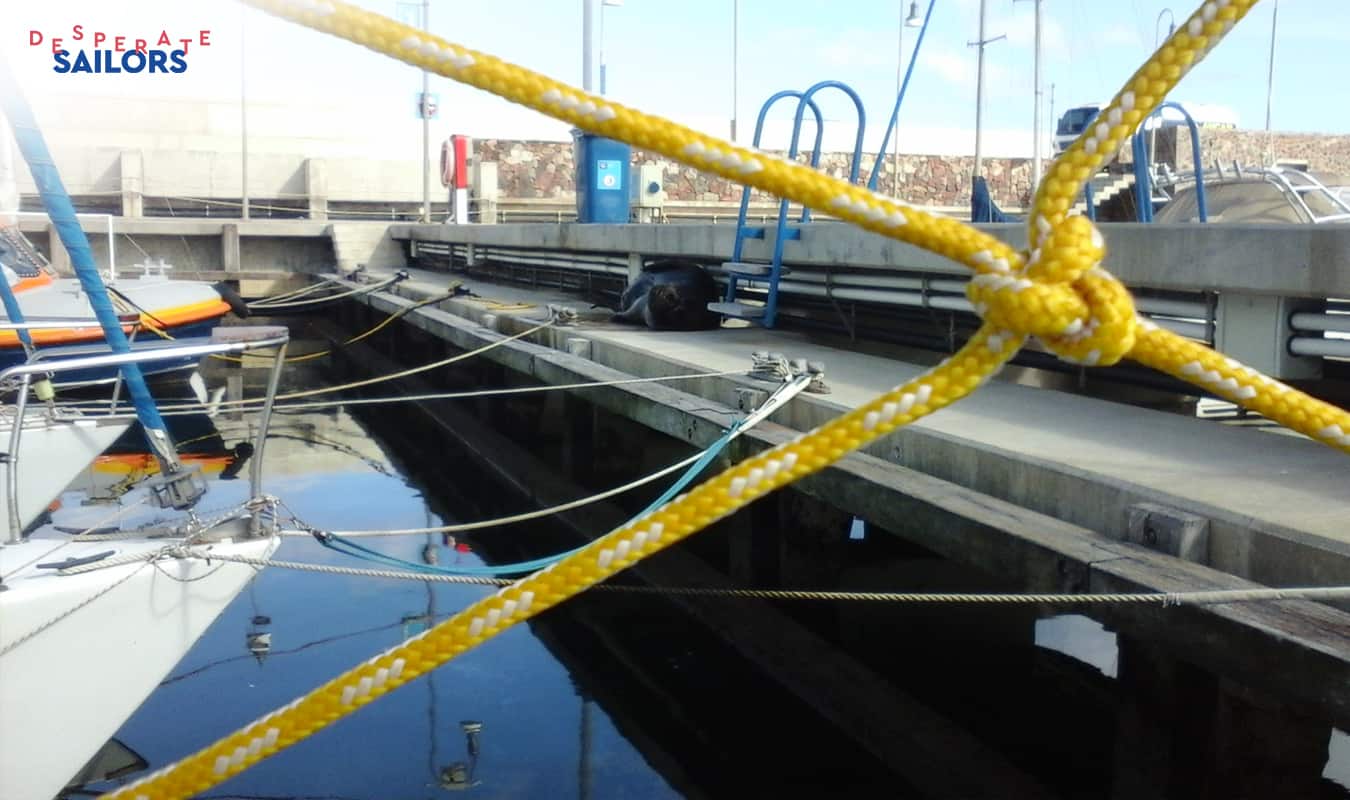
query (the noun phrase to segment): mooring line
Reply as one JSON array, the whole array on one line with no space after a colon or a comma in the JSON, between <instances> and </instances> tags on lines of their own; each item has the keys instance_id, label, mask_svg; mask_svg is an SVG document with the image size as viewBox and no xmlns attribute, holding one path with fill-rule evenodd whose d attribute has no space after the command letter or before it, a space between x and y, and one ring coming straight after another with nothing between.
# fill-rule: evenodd
<instances>
[{"instance_id":1,"label":"mooring line","mask_svg":"<svg viewBox=\"0 0 1350 800\"><path fill-rule=\"evenodd\" d=\"M380 530L336 530L323 532L346 538L464 532L502 526L541 518L572 510L618 495L647 484L706 459L707 454L705 450L651 474L633 481L592 495L549 507L492 519L419 528ZM810 376L798 376L792 380L781 385L763 404L748 415L723 437L727 445L780 409L808 385ZM294 519L310 531L321 530Z\"/></svg>"},{"instance_id":2,"label":"mooring line","mask_svg":"<svg viewBox=\"0 0 1350 800\"><path fill-rule=\"evenodd\" d=\"M988 593L880 592L776 589L648 586L602 583L591 587L596 590L637 594L668 595L738 599L906 603L913 604L1028 604L1069 605L1154 604L1168 607L1299 600L1330 601L1350 599L1350 586L1269 588L1080 594L1070 593ZM518 582L514 579L345 567L316 563L262 559L234 555L200 554L188 550L184 557L227 561L250 565L343 576L491 587L506 587ZM299 535L303 532L283 532L284 535Z\"/></svg>"}]
</instances>

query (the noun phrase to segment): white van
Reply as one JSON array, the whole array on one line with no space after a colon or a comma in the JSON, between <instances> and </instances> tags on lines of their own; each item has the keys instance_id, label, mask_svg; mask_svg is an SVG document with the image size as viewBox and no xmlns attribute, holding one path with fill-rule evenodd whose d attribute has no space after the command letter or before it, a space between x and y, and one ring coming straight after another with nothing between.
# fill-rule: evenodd
<instances>
[{"instance_id":1,"label":"white van","mask_svg":"<svg viewBox=\"0 0 1350 800\"><path fill-rule=\"evenodd\" d=\"M1071 145L1084 130L1091 124L1102 109L1106 107L1107 103L1092 103L1068 109L1060 118L1057 125L1054 138L1054 150L1056 154L1061 153Z\"/></svg>"},{"instance_id":2,"label":"white van","mask_svg":"<svg viewBox=\"0 0 1350 800\"><path fill-rule=\"evenodd\" d=\"M1094 122L1097 116L1108 104L1104 102L1083 105L1068 109L1059 119L1054 138L1055 154L1062 152L1085 130ZM1237 115L1227 107L1216 105L1189 103L1180 103L1200 127L1236 128L1238 123ZM1184 115L1175 108L1164 108L1160 114L1150 117L1144 126L1145 130L1174 127L1186 124Z\"/></svg>"}]
</instances>

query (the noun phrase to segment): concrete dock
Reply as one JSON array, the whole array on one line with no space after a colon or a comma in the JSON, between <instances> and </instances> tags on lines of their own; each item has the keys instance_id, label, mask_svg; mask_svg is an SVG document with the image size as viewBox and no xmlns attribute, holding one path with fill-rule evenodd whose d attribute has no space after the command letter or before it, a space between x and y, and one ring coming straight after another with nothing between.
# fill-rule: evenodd
<instances>
[{"instance_id":1,"label":"concrete dock","mask_svg":"<svg viewBox=\"0 0 1350 800\"><path fill-rule=\"evenodd\" d=\"M1024 591L1172 591L1350 583L1350 535L1339 522L1350 510L1350 474L1338 453L1302 438L1231 426L996 380L973 397L903 430L863 455L853 455L793 488L954 561L997 574ZM782 412L738 441L735 459L782 442L922 370L920 365L833 347L797 333L748 328L688 333L653 332L600 321L571 294L470 280L467 285L485 299L461 298L414 310L404 318L423 344L408 344L409 357L428 361L425 340L451 350L481 347L547 319L549 303L577 307L584 319L505 344L483 355L528 380L557 383L719 371L748 372L751 351L769 350L825 363L829 395L802 395ZM1119 607L1090 612L1136 637L1176 648L1188 658L1305 708L1350 724L1350 615L1324 603L1286 601L1196 608ZM726 377L577 390L583 400L699 448L711 444L735 412L772 385L750 377ZM365 294L359 300L377 312L351 322L354 330L425 298L442 294L451 275L416 270L394 291Z\"/></svg>"}]
</instances>

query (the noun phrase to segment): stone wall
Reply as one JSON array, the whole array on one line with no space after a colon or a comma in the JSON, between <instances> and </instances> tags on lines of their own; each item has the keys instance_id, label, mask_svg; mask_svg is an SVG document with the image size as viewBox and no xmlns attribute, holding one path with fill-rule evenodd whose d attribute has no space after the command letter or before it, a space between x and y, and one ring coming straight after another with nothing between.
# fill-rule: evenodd
<instances>
[{"instance_id":1,"label":"stone wall","mask_svg":"<svg viewBox=\"0 0 1350 800\"><path fill-rule=\"evenodd\" d=\"M1262 131L1204 128L1200 132L1203 159L1208 170L1213 170L1216 161L1228 169L1236 162L1245 167L1255 167L1276 162L1306 163L1309 171L1350 179L1350 136L1275 132L1268 136ZM1169 128L1159 132L1156 137L1157 161L1173 165L1182 171L1194 169L1190 137L1185 128ZM1121 147L1120 157L1125 166L1116 165L1123 170L1131 159L1129 142Z\"/></svg>"},{"instance_id":2,"label":"stone wall","mask_svg":"<svg viewBox=\"0 0 1350 800\"><path fill-rule=\"evenodd\" d=\"M486 139L473 143L478 159L497 162L499 195L502 200L541 198L571 199L575 197L573 149L569 143L498 140ZM969 177L974 159L902 154L899 159L900 197L909 203L934 206L961 206L969 204ZM632 164L661 164L667 198L674 201L734 202L740 199L741 185L639 150L634 152ZM1029 202L1031 163L1029 159L984 159L990 188L998 205L1018 208ZM842 180L848 177L850 153L826 153L821 158L821 170ZM891 195L895 181L892 157L885 158L877 187L881 193ZM865 178L869 173L871 157L864 156L861 173ZM755 192L754 200L771 200L770 194Z\"/></svg>"},{"instance_id":3,"label":"stone wall","mask_svg":"<svg viewBox=\"0 0 1350 800\"><path fill-rule=\"evenodd\" d=\"M482 161L497 161L500 198L504 200L541 198L566 200L575 198L573 151L570 143L486 139L475 142L475 152ZM899 197L907 202L927 206L964 206L969 204L969 178L974 158L901 154L899 161ZM1310 170L1350 177L1350 135L1275 133L1268 139L1275 159L1306 161ZM732 202L740 200L740 186L735 183L639 150L634 152L633 164L660 164L663 169L667 200L697 202ZM1210 166L1217 160L1228 166L1235 160L1246 166L1264 164L1268 138L1262 130L1202 129L1203 160ZM1031 159L985 159L987 177L996 203L1008 209L1029 205ZM1157 149L1162 160L1169 161L1173 145L1179 145L1181 169L1191 169L1189 137L1171 128L1160 133ZM821 169L834 177L847 178L849 154L829 152L822 157ZM878 188L884 194L891 195L896 181L892 157L884 158ZM1118 172L1129 168L1130 152L1127 142L1121 151L1122 162L1113 166ZM872 158L864 156L862 174L867 177ZM754 199L767 201L772 197L756 191Z\"/></svg>"},{"instance_id":4,"label":"stone wall","mask_svg":"<svg viewBox=\"0 0 1350 800\"><path fill-rule=\"evenodd\" d=\"M1272 133L1269 138L1270 148L1275 160L1307 161L1309 171L1326 173L1350 178L1350 135ZM1265 164L1268 138L1263 131L1206 129L1201 131L1202 156L1210 167L1216 160L1225 165L1231 165L1235 160L1244 166ZM1188 137L1183 136L1180 143L1183 156L1183 164L1190 166L1190 154Z\"/></svg>"}]
</instances>

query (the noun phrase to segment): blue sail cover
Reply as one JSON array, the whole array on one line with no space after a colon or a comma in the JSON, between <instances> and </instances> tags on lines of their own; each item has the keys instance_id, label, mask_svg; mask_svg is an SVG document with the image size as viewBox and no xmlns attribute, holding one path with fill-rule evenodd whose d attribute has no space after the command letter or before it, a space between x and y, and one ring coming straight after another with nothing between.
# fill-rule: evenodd
<instances>
[{"instance_id":1,"label":"blue sail cover","mask_svg":"<svg viewBox=\"0 0 1350 800\"><path fill-rule=\"evenodd\" d=\"M976 176L973 180L971 202L971 222L989 222L1000 223L1021 221L1018 217L1003 213L994 202L988 189L987 182L982 176Z\"/></svg>"}]
</instances>

